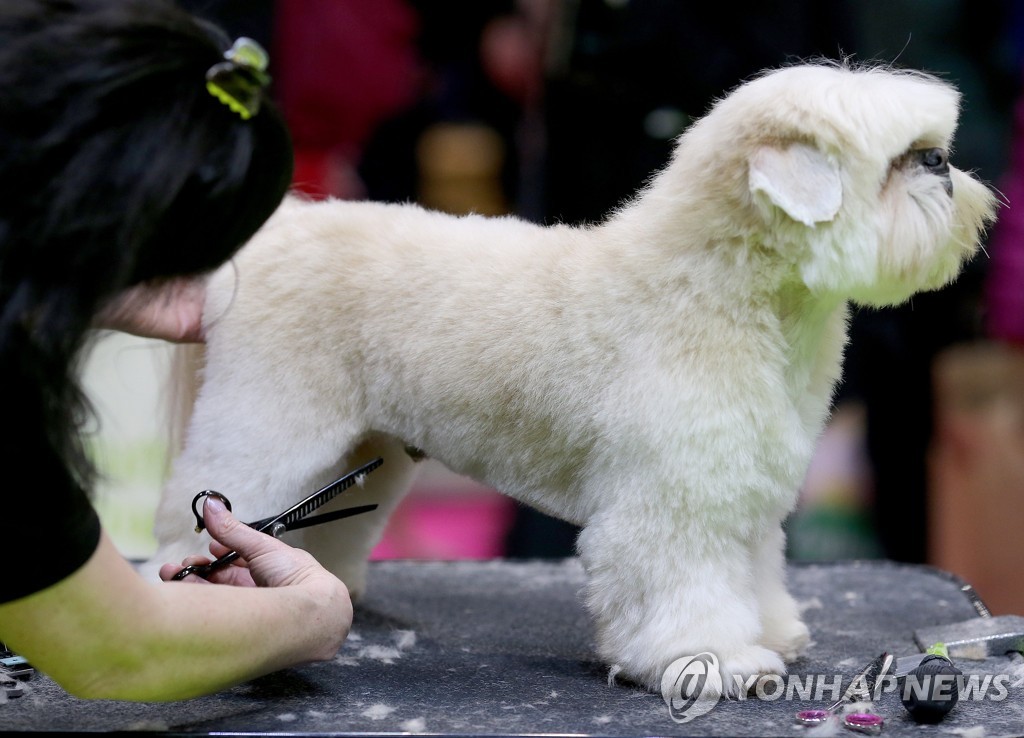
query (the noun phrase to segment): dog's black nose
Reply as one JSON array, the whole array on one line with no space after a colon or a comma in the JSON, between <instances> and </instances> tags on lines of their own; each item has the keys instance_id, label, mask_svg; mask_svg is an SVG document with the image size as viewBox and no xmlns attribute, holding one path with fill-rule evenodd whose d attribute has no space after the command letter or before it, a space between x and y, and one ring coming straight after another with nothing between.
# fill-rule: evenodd
<instances>
[{"instance_id":1,"label":"dog's black nose","mask_svg":"<svg viewBox=\"0 0 1024 738\"><path fill-rule=\"evenodd\" d=\"M943 184L944 188L949 195L952 195L952 186L948 161L948 154L944 149L938 148L928 148L919 150L915 152L919 163L933 174L943 178Z\"/></svg>"}]
</instances>

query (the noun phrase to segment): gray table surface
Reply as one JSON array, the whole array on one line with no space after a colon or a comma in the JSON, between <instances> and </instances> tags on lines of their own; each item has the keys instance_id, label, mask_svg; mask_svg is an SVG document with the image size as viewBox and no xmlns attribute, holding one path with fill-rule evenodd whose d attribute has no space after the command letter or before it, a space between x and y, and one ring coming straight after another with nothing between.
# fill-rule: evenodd
<instances>
[{"instance_id":1,"label":"gray table surface","mask_svg":"<svg viewBox=\"0 0 1024 738\"><path fill-rule=\"evenodd\" d=\"M821 706L818 702L793 699L722 701L709 713L684 724L673 722L663 698L627 684L608 682L608 670L594 657L592 628L579 600L584 574L577 560L513 562L373 562L368 593L358 605L352 635L332 662L285 670L213 696L175 703L90 702L71 697L45 676L34 677L23 697L0 704L0 731L100 732L153 731L171 734L385 735L412 734L503 736L551 735L642 736L857 736L841 727L805 728L794 721L796 710ZM843 685L873 657L885 651L899 655L916 652L912 634L915 628L961 621L978 615L958 579L930 568L876 561L791 565L789 586L801 604L814 641L807 655L790 668L793 675L843 675ZM1005 700L961 701L939 726L919 726L910 719L895 693L883 694L872 708L887 719L882 736L962 736L968 738L1024 735L1024 666L1007 656L957 664L968 674L1008 675Z\"/></svg>"}]
</instances>

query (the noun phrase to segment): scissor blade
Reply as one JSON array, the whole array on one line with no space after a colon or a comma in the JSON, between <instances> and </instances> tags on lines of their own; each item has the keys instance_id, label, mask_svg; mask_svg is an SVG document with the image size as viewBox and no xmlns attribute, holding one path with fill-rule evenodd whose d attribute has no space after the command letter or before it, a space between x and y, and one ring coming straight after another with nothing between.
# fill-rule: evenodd
<instances>
[{"instance_id":1,"label":"scissor blade","mask_svg":"<svg viewBox=\"0 0 1024 738\"><path fill-rule=\"evenodd\" d=\"M383 464L383 458L378 458L357 468L319 490L276 516L256 522L250 526L264 533L280 523L287 529L294 529L295 523L358 482L362 477L376 469Z\"/></svg>"},{"instance_id":2,"label":"scissor blade","mask_svg":"<svg viewBox=\"0 0 1024 738\"><path fill-rule=\"evenodd\" d=\"M301 519L293 523L286 526L286 530L297 530L358 515L376 510L379 506L376 504L372 504L348 508Z\"/></svg>"}]
</instances>

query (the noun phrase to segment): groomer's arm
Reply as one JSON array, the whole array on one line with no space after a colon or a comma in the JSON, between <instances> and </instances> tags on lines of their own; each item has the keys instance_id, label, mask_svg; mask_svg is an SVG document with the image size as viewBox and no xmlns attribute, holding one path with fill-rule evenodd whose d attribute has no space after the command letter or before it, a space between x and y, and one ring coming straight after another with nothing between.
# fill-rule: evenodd
<instances>
[{"instance_id":1,"label":"groomer's arm","mask_svg":"<svg viewBox=\"0 0 1024 738\"><path fill-rule=\"evenodd\" d=\"M332 658L348 634L353 615L346 586L316 563L309 554L240 525L226 512L210 530L226 545L238 548L248 559L253 580L264 586L252 587L175 582L153 583L140 578L104 534L98 549L81 569L56 585L24 598L0 605L0 633L7 644L74 695L87 698L150 701L185 699L209 693L291 665Z\"/></svg>"}]
</instances>

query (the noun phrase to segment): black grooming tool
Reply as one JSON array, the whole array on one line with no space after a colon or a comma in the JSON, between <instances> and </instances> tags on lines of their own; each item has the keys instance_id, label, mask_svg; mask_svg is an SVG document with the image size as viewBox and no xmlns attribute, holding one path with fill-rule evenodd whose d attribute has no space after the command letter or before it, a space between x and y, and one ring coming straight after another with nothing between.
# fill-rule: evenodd
<instances>
[{"instance_id":1,"label":"black grooming tool","mask_svg":"<svg viewBox=\"0 0 1024 738\"><path fill-rule=\"evenodd\" d=\"M246 524L250 527L277 537L286 531L304 528L369 512L377 508L376 504L360 506L318 515L310 518L306 516L361 480L366 475L382 465L384 459L378 458L357 468L331 483L279 514ZM229 564L239 558L239 554L233 551L208 564L186 566L171 579L180 580L192 574L205 578L212 572ZM197 502L208 496L215 496L222 500L230 511L230 501L222 494L213 490L204 490L193 498L192 509L197 521L196 531L201 532L206 526L196 507Z\"/></svg>"}]
</instances>

